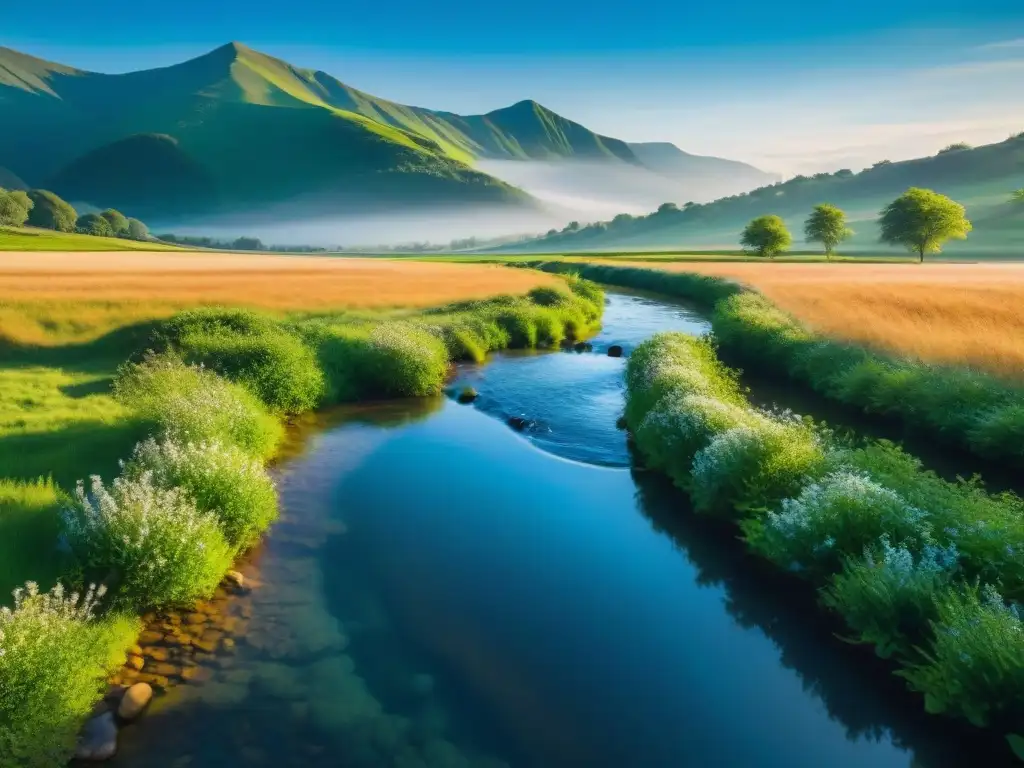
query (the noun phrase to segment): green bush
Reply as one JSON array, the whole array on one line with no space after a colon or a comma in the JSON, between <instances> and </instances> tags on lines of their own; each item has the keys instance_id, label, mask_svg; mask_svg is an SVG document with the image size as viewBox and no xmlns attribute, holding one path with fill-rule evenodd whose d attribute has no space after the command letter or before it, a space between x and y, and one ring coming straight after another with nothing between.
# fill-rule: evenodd
<instances>
[{"instance_id":1,"label":"green bush","mask_svg":"<svg viewBox=\"0 0 1024 768\"><path fill-rule=\"evenodd\" d=\"M324 377L314 352L294 333L272 318L252 311L237 309L200 308L179 313L162 324L154 337L160 349L174 349L186 362L201 364L248 388L275 412L298 413L314 409L323 401L325 394Z\"/></svg>"},{"instance_id":2,"label":"green bush","mask_svg":"<svg viewBox=\"0 0 1024 768\"><path fill-rule=\"evenodd\" d=\"M937 617L933 624L932 640L923 661L911 666L902 673L912 688L924 694L928 712L960 715L977 726L995 725L1018 730L1024 719L1024 630L1017 605L1007 605L993 587L969 587L945 593L937 604Z\"/></svg>"},{"instance_id":3,"label":"green bush","mask_svg":"<svg viewBox=\"0 0 1024 768\"><path fill-rule=\"evenodd\" d=\"M766 416L756 416L745 423L718 434L693 459L690 482L690 496L696 511L733 518L759 514L798 492L804 484L825 470L825 449L812 429L798 422L781 420Z\"/></svg>"},{"instance_id":4,"label":"green bush","mask_svg":"<svg viewBox=\"0 0 1024 768\"><path fill-rule=\"evenodd\" d=\"M365 356L357 363L361 384L361 391L370 397L417 397L436 394L441 391L448 369L448 355L443 343L427 331L410 323L400 322L391 322L378 325L371 331Z\"/></svg>"},{"instance_id":5,"label":"green bush","mask_svg":"<svg viewBox=\"0 0 1024 768\"><path fill-rule=\"evenodd\" d=\"M151 472L144 472L136 478L116 478L108 489L98 476L93 476L88 494L80 481L73 504L65 511L66 538L88 574L104 582L111 580L115 587L112 597L116 606L138 610L154 606L186 604L198 598L210 596L231 564L233 551L226 540L216 517L208 512L200 512L183 489L156 486Z\"/></svg>"},{"instance_id":6,"label":"green bush","mask_svg":"<svg viewBox=\"0 0 1024 768\"><path fill-rule=\"evenodd\" d=\"M873 645L880 657L887 658L896 655L906 657L912 654L916 642L927 635L930 623L937 617L936 603L958 565L958 555L954 547L942 549L928 544L918 556L905 546L891 544L888 536L883 536L877 547L867 549L862 559L848 559L841 570L823 591L823 603L839 614L855 633L857 642Z\"/></svg>"},{"instance_id":7,"label":"green bush","mask_svg":"<svg viewBox=\"0 0 1024 768\"><path fill-rule=\"evenodd\" d=\"M125 652L135 640L141 624L136 620L113 614L99 620L93 617L97 602L103 595L104 589L90 588L84 595L66 594L60 584L48 593L40 593L32 582L15 592L14 609L0 608L0 768L63 768L73 752L80 725L105 687L105 677L125 662Z\"/></svg>"},{"instance_id":8,"label":"green bush","mask_svg":"<svg viewBox=\"0 0 1024 768\"><path fill-rule=\"evenodd\" d=\"M29 214L28 222L30 226L71 233L75 231L78 215L76 211L71 205L55 194L46 190L32 190L27 193L34 205Z\"/></svg>"},{"instance_id":9,"label":"green bush","mask_svg":"<svg viewBox=\"0 0 1024 768\"><path fill-rule=\"evenodd\" d=\"M181 444L168 440L160 442L150 439L137 445L130 460L124 464L123 477L139 482L147 472L151 475L153 484L164 489L180 489L186 493L199 511L215 515L228 542L235 550L244 550L255 543L277 515L278 509L274 484L261 463L239 448L215 443L195 443Z\"/></svg>"},{"instance_id":10,"label":"green bush","mask_svg":"<svg viewBox=\"0 0 1024 768\"><path fill-rule=\"evenodd\" d=\"M90 213L79 217L76 223L76 229L79 233L88 235L104 237L109 237L113 236L113 232L107 219L98 214Z\"/></svg>"},{"instance_id":11,"label":"green bush","mask_svg":"<svg viewBox=\"0 0 1024 768\"><path fill-rule=\"evenodd\" d=\"M120 370L114 386L115 396L122 402L156 425L159 436L181 443L214 441L237 446L256 456L265 458L273 455L283 434L282 426L249 391L199 366L187 365L172 355L150 355L141 363L124 365Z\"/></svg>"}]
</instances>

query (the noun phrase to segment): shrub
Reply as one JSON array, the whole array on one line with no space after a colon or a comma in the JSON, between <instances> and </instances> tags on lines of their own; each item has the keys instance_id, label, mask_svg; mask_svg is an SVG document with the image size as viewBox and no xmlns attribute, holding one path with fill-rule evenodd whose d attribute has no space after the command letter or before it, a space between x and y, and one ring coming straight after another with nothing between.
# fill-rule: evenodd
<instances>
[{"instance_id":1,"label":"shrub","mask_svg":"<svg viewBox=\"0 0 1024 768\"><path fill-rule=\"evenodd\" d=\"M28 219L34 203L24 191L20 190L7 191L0 187L0 226L22 227Z\"/></svg>"},{"instance_id":2,"label":"shrub","mask_svg":"<svg viewBox=\"0 0 1024 768\"><path fill-rule=\"evenodd\" d=\"M269 457L274 453L283 433L281 425L250 392L199 366L188 366L176 357L149 355L142 363L123 365L115 382L114 391L118 399L155 424L161 437L181 443L214 441L237 446L256 456Z\"/></svg>"},{"instance_id":3,"label":"shrub","mask_svg":"<svg viewBox=\"0 0 1024 768\"><path fill-rule=\"evenodd\" d=\"M97 236L108 237L113 236L113 232L108 221L99 214L89 213L79 217L76 224L76 230L82 234Z\"/></svg>"},{"instance_id":4,"label":"shrub","mask_svg":"<svg viewBox=\"0 0 1024 768\"><path fill-rule=\"evenodd\" d=\"M836 471L805 487L796 497L783 500L780 511L771 511L763 519L750 521L743 526L748 543L756 552L785 569L829 574L838 571L845 557L854 556L885 536L909 547L918 553L929 539L931 529L927 513L910 505L898 494L862 474L846 471Z\"/></svg>"},{"instance_id":5,"label":"shrub","mask_svg":"<svg viewBox=\"0 0 1024 768\"><path fill-rule=\"evenodd\" d=\"M810 427L794 421L783 421L772 417L761 416L719 434L693 458L689 491L696 511L733 517L738 513L742 516L765 511L781 500L797 493L803 484L823 471L825 466L825 452L820 440Z\"/></svg>"},{"instance_id":6,"label":"shrub","mask_svg":"<svg viewBox=\"0 0 1024 768\"><path fill-rule=\"evenodd\" d=\"M127 235L129 230L129 226L128 219L120 212L112 208L106 210L99 214L109 224L111 232L114 236L119 237Z\"/></svg>"},{"instance_id":7,"label":"shrub","mask_svg":"<svg viewBox=\"0 0 1024 768\"><path fill-rule=\"evenodd\" d=\"M155 485L164 489L180 488L187 494L200 512L209 512L215 515L229 544L239 551L253 545L277 515L277 497L273 482L261 463L239 448L215 443L195 443L181 444L168 440L160 442L150 439L137 445L131 458L124 466L123 477L137 481L149 472Z\"/></svg>"},{"instance_id":8,"label":"shrub","mask_svg":"<svg viewBox=\"0 0 1024 768\"><path fill-rule=\"evenodd\" d=\"M903 545L892 546L888 536L883 536L877 546L866 550L862 559L849 559L823 592L823 602L843 617L847 625L856 632L856 640L874 645L879 656L887 658L895 654L905 657L912 652L914 644L927 634L930 622L936 618L936 600L957 567L958 557L955 547L941 548L928 544L917 557Z\"/></svg>"},{"instance_id":9,"label":"shrub","mask_svg":"<svg viewBox=\"0 0 1024 768\"><path fill-rule=\"evenodd\" d=\"M993 407L979 414L974 420L967 433L967 439L971 448L980 456L991 459L1011 459L1018 464L1024 463L1024 405L1016 402L1006 405Z\"/></svg>"},{"instance_id":10,"label":"shrub","mask_svg":"<svg viewBox=\"0 0 1024 768\"><path fill-rule=\"evenodd\" d=\"M72 548L88 572L105 580L110 575L116 585L114 604L138 609L156 605L183 604L212 593L232 561L232 552L213 513L199 511L184 491L158 487L147 470L135 478L123 477L114 480L108 490L98 476L93 476L88 495L81 481L76 490L75 500L65 513L66 535Z\"/></svg>"},{"instance_id":11,"label":"shrub","mask_svg":"<svg viewBox=\"0 0 1024 768\"><path fill-rule=\"evenodd\" d=\"M188 362L201 364L247 387L275 412L297 413L315 409L325 397L325 381L315 354L300 338L272 318L247 310L202 308L182 312L167 320L158 331L155 339L159 347L174 349Z\"/></svg>"},{"instance_id":12,"label":"shrub","mask_svg":"<svg viewBox=\"0 0 1024 768\"><path fill-rule=\"evenodd\" d=\"M97 603L104 593L104 587L92 587L83 595L67 594L59 583L50 593L40 593L34 583L29 582L24 589L16 590L13 609L0 607L0 766L7 768L63 768L73 751L80 724L105 686L105 677L124 662L126 649L132 644L139 629L139 621L114 615L98 620L93 617Z\"/></svg>"},{"instance_id":13,"label":"shrub","mask_svg":"<svg viewBox=\"0 0 1024 768\"><path fill-rule=\"evenodd\" d=\"M449 365L447 351L441 341L422 328L406 322L390 322L377 325L370 334L365 356L358 363L360 391L374 397L417 397L436 394L441 391Z\"/></svg>"},{"instance_id":14,"label":"shrub","mask_svg":"<svg viewBox=\"0 0 1024 768\"><path fill-rule=\"evenodd\" d=\"M977 726L994 725L1019 729L1024 713L1024 631L1017 605L1006 605L998 592L990 586L979 589L975 586L959 591L949 591L937 602L937 618L933 623L933 638L923 662L911 666L901 673L914 689L924 694L928 712L958 714Z\"/></svg>"}]
</instances>

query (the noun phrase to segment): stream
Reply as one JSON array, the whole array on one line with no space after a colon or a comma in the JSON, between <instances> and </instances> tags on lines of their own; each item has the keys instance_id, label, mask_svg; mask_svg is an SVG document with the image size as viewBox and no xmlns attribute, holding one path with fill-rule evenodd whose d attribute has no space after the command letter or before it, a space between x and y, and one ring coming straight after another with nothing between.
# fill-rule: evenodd
<instances>
[{"instance_id":1,"label":"stream","mask_svg":"<svg viewBox=\"0 0 1024 768\"><path fill-rule=\"evenodd\" d=\"M252 589L245 595L222 595L197 614L211 646L175 667L176 651L160 650L168 685L144 719L122 730L115 767L210 768L225 766L468 768L584 766L591 768L713 766L925 768L999 764L1003 754L977 742L978 736L921 712L921 702L868 653L838 641L801 586L768 571L745 555L733 535L708 529L688 512L685 498L658 477L631 468L625 433L614 426L622 409L624 360L606 356L609 344L631 349L658 330L704 333L707 321L687 307L639 295L609 291L603 329L589 351L504 354L482 366L460 365L453 388L471 384L481 395L471 406L446 398L359 406L330 412L298 430L293 448L277 469L283 516L241 569ZM189 617L151 616L146 669L165 632L189 623ZM529 428L518 433L504 423L514 415L530 419Z\"/></svg>"}]
</instances>

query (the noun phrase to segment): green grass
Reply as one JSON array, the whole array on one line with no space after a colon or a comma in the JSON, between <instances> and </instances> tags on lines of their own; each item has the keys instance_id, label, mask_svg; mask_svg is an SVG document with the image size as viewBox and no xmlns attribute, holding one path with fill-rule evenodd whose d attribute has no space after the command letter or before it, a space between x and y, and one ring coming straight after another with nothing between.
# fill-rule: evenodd
<instances>
[{"instance_id":1,"label":"green grass","mask_svg":"<svg viewBox=\"0 0 1024 768\"><path fill-rule=\"evenodd\" d=\"M50 589L66 571L70 563L69 557L58 550L56 545L61 525L59 511L62 498L60 492L51 480L18 482L8 479L0 479L0 605L10 605L11 592L29 580L37 582L44 589Z\"/></svg>"},{"instance_id":2,"label":"green grass","mask_svg":"<svg viewBox=\"0 0 1024 768\"><path fill-rule=\"evenodd\" d=\"M73 233L63 233L45 229L0 227L0 251L69 251L76 252L99 251L173 251L182 250L176 246L160 243L140 242L118 238L98 237Z\"/></svg>"}]
</instances>

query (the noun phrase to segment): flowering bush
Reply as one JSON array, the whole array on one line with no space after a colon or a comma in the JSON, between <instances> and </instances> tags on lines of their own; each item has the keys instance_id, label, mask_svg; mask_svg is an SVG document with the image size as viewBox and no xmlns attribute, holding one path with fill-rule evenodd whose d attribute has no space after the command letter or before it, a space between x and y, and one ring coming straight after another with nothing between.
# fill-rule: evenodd
<instances>
[{"instance_id":1,"label":"flowering bush","mask_svg":"<svg viewBox=\"0 0 1024 768\"><path fill-rule=\"evenodd\" d=\"M115 395L124 403L155 423L161 436L181 443L213 441L236 445L255 455L266 457L272 455L283 433L280 423L270 415L254 395L201 366L190 366L173 356L148 355L143 363L122 366L115 384Z\"/></svg>"},{"instance_id":2,"label":"flowering bush","mask_svg":"<svg viewBox=\"0 0 1024 768\"><path fill-rule=\"evenodd\" d=\"M748 422L719 434L694 457L691 471L690 492L695 509L700 512L734 516L762 512L779 501L798 492L803 484L823 471L826 458L825 449L811 428L795 421L787 421L751 412Z\"/></svg>"},{"instance_id":3,"label":"flowering bush","mask_svg":"<svg viewBox=\"0 0 1024 768\"><path fill-rule=\"evenodd\" d=\"M901 543L907 543L916 553L930 540L930 526L927 513L911 506L895 492L880 485L865 475L847 471L836 471L807 486L794 498L783 500L780 511L772 511L760 519L747 522L743 527L748 542L755 551L783 568L799 571L806 569L828 573L838 572L844 558L860 552L884 536Z\"/></svg>"},{"instance_id":4,"label":"flowering bush","mask_svg":"<svg viewBox=\"0 0 1024 768\"><path fill-rule=\"evenodd\" d=\"M153 482L153 472L146 470L134 478L126 477L115 479L108 490L98 476L92 476L90 494L79 482L74 502L64 513L68 541L88 572L104 577L110 575L117 587L116 604L134 608L183 603L211 594L232 562L232 549L226 541L216 517L208 512L200 512L183 490L161 488Z\"/></svg>"},{"instance_id":5,"label":"flowering bush","mask_svg":"<svg viewBox=\"0 0 1024 768\"><path fill-rule=\"evenodd\" d=\"M148 471L154 485L164 489L180 488L188 495L200 512L211 512L217 517L228 543L240 550L252 546L277 515L277 497L273 482L261 463L238 448L214 442L181 444L170 440L160 442L150 439L137 445L131 458L123 467L123 477L138 482Z\"/></svg>"},{"instance_id":6,"label":"flowering bush","mask_svg":"<svg viewBox=\"0 0 1024 768\"><path fill-rule=\"evenodd\" d=\"M107 674L124 662L124 651L134 640L139 628L137 621L115 616L99 620L93 618L97 602L104 594L104 587L90 587L85 594L67 594L59 583L50 593L40 593L36 584L29 582L24 589L15 590L13 608L0 608L0 767L9 768L63 768L73 750L81 719L88 713L102 688Z\"/></svg>"},{"instance_id":7,"label":"flowering bush","mask_svg":"<svg viewBox=\"0 0 1024 768\"><path fill-rule=\"evenodd\" d=\"M1014 604L1007 605L996 589L988 585L982 588L972 587L947 592L937 605L937 618L933 623L933 637L924 661L901 672L914 689L923 693L928 711L958 714L978 726L990 725L1019 730L1024 714L1024 627L1018 607Z\"/></svg>"},{"instance_id":8,"label":"flowering bush","mask_svg":"<svg viewBox=\"0 0 1024 768\"><path fill-rule=\"evenodd\" d=\"M362 379L367 392L373 397L415 397L436 394L441 390L449 365L447 351L442 342L423 329L406 322L390 322L377 325L370 333L367 354L362 363Z\"/></svg>"},{"instance_id":9,"label":"flowering bush","mask_svg":"<svg viewBox=\"0 0 1024 768\"><path fill-rule=\"evenodd\" d=\"M891 544L888 536L883 536L876 548L866 550L862 559L848 561L823 592L824 603L841 615L848 626L856 632L858 641L875 645L877 653L884 658L897 654L905 656L911 652L915 642L927 633L930 623L936 616L936 599L940 591L946 588L958 565L958 553L954 547L941 548L930 544L925 545L917 557L905 546Z\"/></svg>"}]
</instances>

